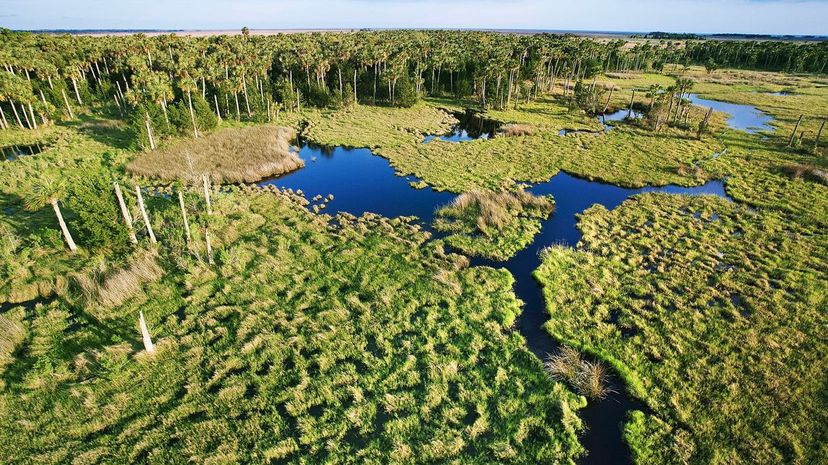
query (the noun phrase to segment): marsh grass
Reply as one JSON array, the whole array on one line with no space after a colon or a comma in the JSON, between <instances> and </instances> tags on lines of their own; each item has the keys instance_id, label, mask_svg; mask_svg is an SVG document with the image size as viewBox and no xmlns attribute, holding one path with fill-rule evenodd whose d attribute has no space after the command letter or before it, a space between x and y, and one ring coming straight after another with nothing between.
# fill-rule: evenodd
<instances>
[{"instance_id":1,"label":"marsh grass","mask_svg":"<svg viewBox=\"0 0 828 465\"><path fill-rule=\"evenodd\" d=\"M508 137L533 135L537 131L531 125L525 124L511 123L513 124L507 124L502 127L500 133L504 136Z\"/></svg>"},{"instance_id":2,"label":"marsh grass","mask_svg":"<svg viewBox=\"0 0 828 465\"><path fill-rule=\"evenodd\" d=\"M477 191L461 194L448 205L437 211L434 227L439 231L451 233L446 239L448 244L470 254L501 260L508 258L528 244L540 229L540 221L548 217L554 211L554 202L551 197L537 196L523 190L513 192L501 192Z\"/></svg>"},{"instance_id":3,"label":"marsh grass","mask_svg":"<svg viewBox=\"0 0 828 465\"><path fill-rule=\"evenodd\" d=\"M268 126L227 128L197 139L181 139L159 150L145 153L127 165L127 171L134 174L170 180L185 180L196 183L203 174L209 174L216 182L235 183L248 183L295 170L304 166L304 162L292 151L290 143L296 133L291 128Z\"/></svg>"},{"instance_id":4,"label":"marsh grass","mask_svg":"<svg viewBox=\"0 0 828 465\"><path fill-rule=\"evenodd\" d=\"M80 289L87 304L94 303L107 307L112 307L120 305L140 292L144 284L155 281L163 275L163 270L157 263L157 256L152 252L142 252L133 257L123 266L108 266L103 263L89 273L77 273L72 275L73 281Z\"/></svg>"},{"instance_id":5,"label":"marsh grass","mask_svg":"<svg viewBox=\"0 0 828 465\"><path fill-rule=\"evenodd\" d=\"M566 383L579 393L591 399L603 399L615 391L609 386L608 371L600 361L591 361L584 359L578 351L568 346L562 346L557 354L548 356L544 363L544 367L553 379Z\"/></svg>"},{"instance_id":6,"label":"marsh grass","mask_svg":"<svg viewBox=\"0 0 828 465\"><path fill-rule=\"evenodd\" d=\"M782 167L783 172L789 175L793 179L804 179L817 182L828 186L828 171L822 168L813 165L795 164L788 164Z\"/></svg>"}]
</instances>

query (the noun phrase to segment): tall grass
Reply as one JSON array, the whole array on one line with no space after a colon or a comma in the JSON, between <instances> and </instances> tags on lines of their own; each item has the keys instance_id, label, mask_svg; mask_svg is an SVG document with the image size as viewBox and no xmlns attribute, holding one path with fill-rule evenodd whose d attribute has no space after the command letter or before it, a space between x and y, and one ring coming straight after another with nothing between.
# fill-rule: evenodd
<instances>
[{"instance_id":1,"label":"tall grass","mask_svg":"<svg viewBox=\"0 0 828 465\"><path fill-rule=\"evenodd\" d=\"M571 347L563 346L556 355L550 355L544 363L544 367L553 379L567 383L580 394L593 399L605 399L613 390L608 385L608 373L602 362L593 362L583 359L580 353Z\"/></svg>"},{"instance_id":2,"label":"tall grass","mask_svg":"<svg viewBox=\"0 0 828 465\"><path fill-rule=\"evenodd\" d=\"M74 282L80 289L87 303L96 303L106 307L118 306L140 292L143 285L156 280L163 275L163 269L157 264L155 254L148 252L136 257L122 268L107 268L104 264L88 273L77 273L72 276Z\"/></svg>"},{"instance_id":3,"label":"tall grass","mask_svg":"<svg viewBox=\"0 0 828 465\"><path fill-rule=\"evenodd\" d=\"M218 182L243 182L248 183L295 170L304 166L303 162L291 149L290 141L296 133L291 128L267 126L225 129L201 138L181 140L174 144L156 151L147 152L127 165L127 171L135 174L171 180L181 179L196 182L206 173Z\"/></svg>"},{"instance_id":4,"label":"tall grass","mask_svg":"<svg viewBox=\"0 0 828 465\"><path fill-rule=\"evenodd\" d=\"M794 164L788 164L781 169L792 178L795 179L806 179L828 185L828 171L812 165Z\"/></svg>"},{"instance_id":5,"label":"tall grass","mask_svg":"<svg viewBox=\"0 0 828 465\"><path fill-rule=\"evenodd\" d=\"M467 220L473 218L478 230L484 234L491 234L502 229L513 222L514 218L524 213L541 212L546 216L554 209L554 202L547 197L537 196L525 191L508 192L475 191L459 195L449 206L445 207L438 212L438 216Z\"/></svg>"}]
</instances>

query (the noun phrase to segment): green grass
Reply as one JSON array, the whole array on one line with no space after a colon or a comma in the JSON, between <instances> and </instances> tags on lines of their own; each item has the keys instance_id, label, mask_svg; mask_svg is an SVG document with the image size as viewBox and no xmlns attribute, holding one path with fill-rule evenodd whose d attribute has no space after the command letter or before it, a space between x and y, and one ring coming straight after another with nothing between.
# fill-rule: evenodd
<instances>
[{"instance_id":1,"label":"green grass","mask_svg":"<svg viewBox=\"0 0 828 465\"><path fill-rule=\"evenodd\" d=\"M17 346L18 359L2 373L5 388L0 396L0 417L6 427L0 435L0 455L5 463L92 461L202 462L365 463L406 463L428 461L468 463L571 461L581 450L574 433L581 425L574 413L583 402L551 380L511 327L520 311L508 272L485 268L468 268L463 257L447 254L403 220L341 217L333 230L323 218L304 211L280 194L233 192L216 195L213 229L218 266L163 252L160 261L168 275L143 285L145 291L116 306L79 301L71 289L50 306L25 314L26 339ZM158 350L152 357L142 351L135 321L139 308L144 311Z\"/></svg>"},{"instance_id":2,"label":"green grass","mask_svg":"<svg viewBox=\"0 0 828 465\"><path fill-rule=\"evenodd\" d=\"M815 234L773 210L760 212L716 198L649 194L636 197L610 212L598 205L586 211L578 226L584 233L581 251L557 247L547 250L535 277L541 282L551 318L545 327L557 339L590 352L611 363L624 378L629 391L653 409L654 418L637 415L627 427L627 437L640 463L823 463L828 457L825 442L828 420L824 406L826 360L823 355L828 348L821 333L826 324L828 245L825 234Z\"/></svg>"}]
</instances>

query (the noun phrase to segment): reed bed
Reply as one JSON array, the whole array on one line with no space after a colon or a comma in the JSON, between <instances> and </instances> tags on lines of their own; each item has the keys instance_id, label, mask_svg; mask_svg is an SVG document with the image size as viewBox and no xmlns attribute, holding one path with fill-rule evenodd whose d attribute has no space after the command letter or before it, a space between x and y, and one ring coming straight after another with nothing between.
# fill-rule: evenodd
<instances>
[{"instance_id":1,"label":"reed bed","mask_svg":"<svg viewBox=\"0 0 828 465\"><path fill-rule=\"evenodd\" d=\"M157 151L147 152L127 165L127 171L134 174L170 180L198 181L202 175L207 174L216 182L235 183L250 183L298 169L304 166L304 162L292 151L291 141L295 136L295 132L292 128L267 126L224 129L198 139L180 140Z\"/></svg>"}]
</instances>

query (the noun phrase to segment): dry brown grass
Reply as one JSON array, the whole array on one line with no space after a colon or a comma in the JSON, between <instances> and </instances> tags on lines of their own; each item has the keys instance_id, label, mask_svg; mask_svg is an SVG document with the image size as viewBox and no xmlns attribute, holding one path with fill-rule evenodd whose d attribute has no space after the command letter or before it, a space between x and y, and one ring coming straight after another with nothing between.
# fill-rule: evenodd
<instances>
[{"instance_id":1,"label":"dry brown grass","mask_svg":"<svg viewBox=\"0 0 828 465\"><path fill-rule=\"evenodd\" d=\"M525 210L540 210L550 212L554 206L553 202L546 197L535 196L526 191L508 192L475 191L461 194L454 200L445 214L452 216L463 216L464 212L470 212L475 215L478 228L481 232L491 229L498 230L511 223L516 214Z\"/></svg>"},{"instance_id":2,"label":"dry brown grass","mask_svg":"<svg viewBox=\"0 0 828 465\"><path fill-rule=\"evenodd\" d=\"M608 374L606 368L599 362L592 362L583 359L580 353L570 347L565 346L554 356L550 355L544 363L544 367L553 379L567 383L579 393L587 397L595 399L602 399L611 393L612 389L608 386Z\"/></svg>"},{"instance_id":3,"label":"dry brown grass","mask_svg":"<svg viewBox=\"0 0 828 465\"><path fill-rule=\"evenodd\" d=\"M790 164L785 166L781 169L792 178L795 179L804 179L813 181L828 185L828 172L824 169L811 165L795 164Z\"/></svg>"},{"instance_id":4,"label":"dry brown grass","mask_svg":"<svg viewBox=\"0 0 828 465\"><path fill-rule=\"evenodd\" d=\"M89 274L77 273L72 276L73 280L81 290L84 300L88 303L96 303L106 307L116 307L140 292L143 285L156 280L163 275L163 269L156 263L156 254L148 252L136 256L125 266L121 268L108 268L103 264Z\"/></svg>"},{"instance_id":5,"label":"dry brown grass","mask_svg":"<svg viewBox=\"0 0 828 465\"><path fill-rule=\"evenodd\" d=\"M535 133L535 129L533 126L526 124L507 124L502 127L501 132L502 135L507 137L518 136L523 136L532 135Z\"/></svg>"},{"instance_id":6,"label":"dry brown grass","mask_svg":"<svg viewBox=\"0 0 828 465\"><path fill-rule=\"evenodd\" d=\"M181 179L191 181L198 181L203 174L207 174L217 182L237 182L252 183L268 177L286 173L302 167L304 163L291 149L290 142L296 133L291 128L268 126L224 129L198 139L181 140L169 146L153 152L147 152L127 165L127 171L135 174L171 180Z\"/></svg>"}]
</instances>

